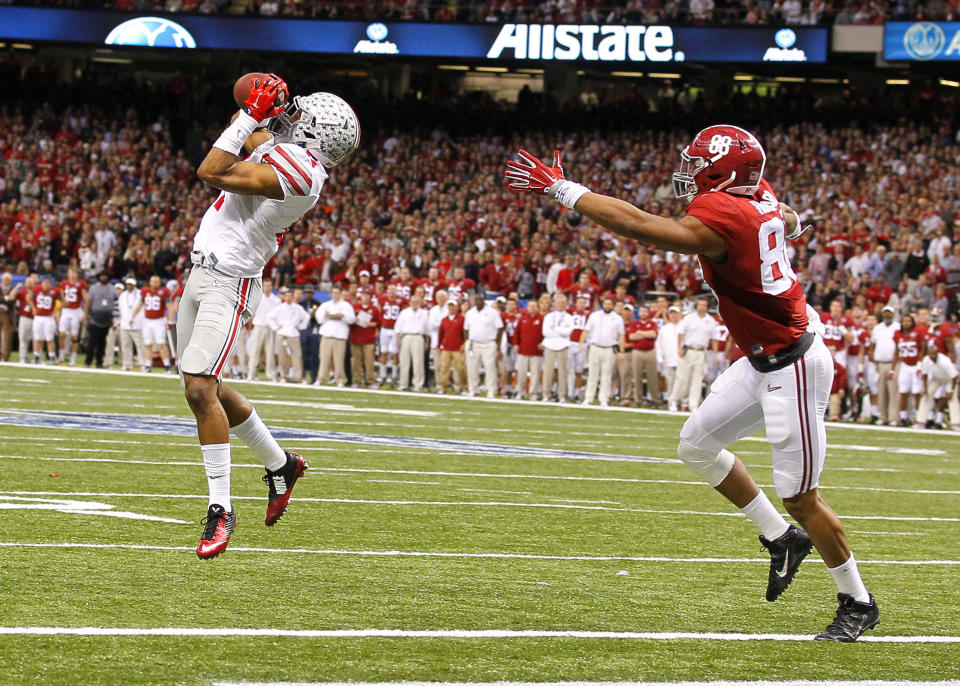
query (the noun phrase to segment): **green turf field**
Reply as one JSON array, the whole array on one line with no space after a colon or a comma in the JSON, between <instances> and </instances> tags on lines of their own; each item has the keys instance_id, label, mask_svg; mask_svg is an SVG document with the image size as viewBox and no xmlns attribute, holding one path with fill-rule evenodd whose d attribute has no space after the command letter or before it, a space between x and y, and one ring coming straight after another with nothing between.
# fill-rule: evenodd
<instances>
[{"instance_id":1,"label":"green turf field","mask_svg":"<svg viewBox=\"0 0 960 686\"><path fill-rule=\"evenodd\" d=\"M673 458L682 418L657 413L278 385L237 383L270 426L288 429L283 447L303 452L312 467L278 526L263 527L266 489L253 453L235 442L232 482L238 522L229 550L214 561L198 561L194 552L206 506L205 481L178 380L166 374L130 375L2 365L0 413L0 684L208 684L219 681L584 680L858 679L933 680L960 677L960 437L949 433L832 427L822 493L843 518L866 581L882 607L882 624L856 646L808 642L834 617L836 589L820 559L812 554L785 595L774 604L763 601L767 566L753 526ZM773 497L767 444L758 436L733 447Z\"/></svg>"}]
</instances>

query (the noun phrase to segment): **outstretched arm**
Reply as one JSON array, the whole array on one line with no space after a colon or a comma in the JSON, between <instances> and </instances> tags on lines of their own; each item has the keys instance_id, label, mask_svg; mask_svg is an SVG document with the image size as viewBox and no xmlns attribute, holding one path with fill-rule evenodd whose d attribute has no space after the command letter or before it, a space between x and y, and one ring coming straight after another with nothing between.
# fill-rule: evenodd
<instances>
[{"instance_id":1,"label":"outstretched arm","mask_svg":"<svg viewBox=\"0 0 960 686\"><path fill-rule=\"evenodd\" d=\"M726 247L721 237L695 217L686 216L679 220L662 217L645 212L622 200L596 193L581 185L565 179L559 151L555 153L554 164L551 168L522 149L518 154L522 162L508 161L506 170L507 186L514 190L548 195L570 209L575 209L588 218L621 236L653 245L659 248L687 254L701 254L709 258L719 258L725 253Z\"/></svg>"},{"instance_id":2,"label":"outstretched arm","mask_svg":"<svg viewBox=\"0 0 960 686\"><path fill-rule=\"evenodd\" d=\"M698 219L689 215L677 220L647 213L624 201L589 191L576 201L573 208L593 221L624 237L653 245L659 248L685 254L701 254L709 258L719 258L725 253L726 247L721 237Z\"/></svg>"}]
</instances>

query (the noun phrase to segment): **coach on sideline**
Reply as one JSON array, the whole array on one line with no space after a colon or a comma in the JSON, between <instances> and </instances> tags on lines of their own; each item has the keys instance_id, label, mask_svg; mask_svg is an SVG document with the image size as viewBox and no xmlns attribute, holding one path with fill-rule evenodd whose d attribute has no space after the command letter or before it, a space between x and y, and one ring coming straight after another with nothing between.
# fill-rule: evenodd
<instances>
[{"instance_id":1,"label":"coach on sideline","mask_svg":"<svg viewBox=\"0 0 960 686\"><path fill-rule=\"evenodd\" d=\"M593 312L588 318L584 333L579 344L582 348L585 344L589 344L588 361L588 376L583 405L591 405L594 399L599 381L600 407L608 407L617 351L625 351L625 328L623 316L613 311L615 301L610 297L605 297L602 302L602 309Z\"/></svg>"},{"instance_id":2,"label":"coach on sideline","mask_svg":"<svg viewBox=\"0 0 960 686\"><path fill-rule=\"evenodd\" d=\"M493 307L488 307L483 293L479 292L474 295L474 306L466 313L464 328L467 339L467 356L468 396L476 395L479 388L479 371L481 359L483 363L487 398L495 398L497 390L497 358L504 326L499 310Z\"/></svg>"},{"instance_id":3,"label":"coach on sideline","mask_svg":"<svg viewBox=\"0 0 960 686\"><path fill-rule=\"evenodd\" d=\"M542 394L544 400L549 401L551 396L555 368L558 376L557 389L558 402L565 402L568 384L567 377L567 369L568 349L571 344L571 335L574 329L573 317L567 312L567 296L561 292L556 292L553 297L553 310L545 315L543 322L543 345L544 349Z\"/></svg>"},{"instance_id":4,"label":"coach on sideline","mask_svg":"<svg viewBox=\"0 0 960 686\"><path fill-rule=\"evenodd\" d=\"M418 293L411 296L409 306L401 311L397 319L394 327L396 335L400 342L399 375L399 381L398 390L409 390L410 372L412 365L413 377L412 382L414 391L422 391L425 385L424 354L429 345L429 312L422 306L422 298Z\"/></svg>"},{"instance_id":5,"label":"coach on sideline","mask_svg":"<svg viewBox=\"0 0 960 686\"><path fill-rule=\"evenodd\" d=\"M708 299L701 297L696 300L696 309L683 318L678 327L678 343L680 350L680 356L676 379L670 398L669 411L677 411L683 395L686 392L690 412L696 410L702 398L702 389L707 349L715 335L718 325L715 319L707 313Z\"/></svg>"}]
</instances>

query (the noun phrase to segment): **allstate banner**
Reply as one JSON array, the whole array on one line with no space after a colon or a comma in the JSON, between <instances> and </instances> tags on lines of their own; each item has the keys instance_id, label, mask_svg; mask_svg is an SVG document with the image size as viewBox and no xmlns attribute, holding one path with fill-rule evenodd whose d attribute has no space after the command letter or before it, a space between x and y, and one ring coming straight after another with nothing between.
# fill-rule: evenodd
<instances>
[{"instance_id":1,"label":"allstate banner","mask_svg":"<svg viewBox=\"0 0 960 686\"><path fill-rule=\"evenodd\" d=\"M937 22L921 21L919 22L887 22L884 27L884 39L883 58L888 61L960 61L960 22Z\"/></svg>"},{"instance_id":2,"label":"allstate banner","mask_svg":"<svg viewBox=\"0 0 960 686\"><path fill-rule=\"evenodd\" d=\"M321 21L297 19L179 15L138 16L121 12L0 7L0 40L51 41L132 47L187 49L223 49L280 52L487 59L491 60L632 63L728 62L826 62L828 30L817 28L736 28L674 27L663 25L524 24L456 24L448 23Z\"/></svg>"}]
</instances>

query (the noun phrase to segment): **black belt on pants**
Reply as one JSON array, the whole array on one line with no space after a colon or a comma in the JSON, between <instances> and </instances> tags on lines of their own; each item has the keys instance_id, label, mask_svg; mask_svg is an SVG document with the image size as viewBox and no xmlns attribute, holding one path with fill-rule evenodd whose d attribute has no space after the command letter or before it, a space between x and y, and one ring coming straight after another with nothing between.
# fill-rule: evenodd
<instances>
[{"instance_id":1,"label":"black belt on pants","mask_svg":"<svg viewBox=\"0 0 960 686\"><path fill-rule=\"evenodd\" d=\"M773 355L759 356L748 358L753 368L762 373L766 373L779 370L793 363L804 355L813 343L815 335L812 331L806 331L797 341Z\"/></svg>"}]
</instances>

